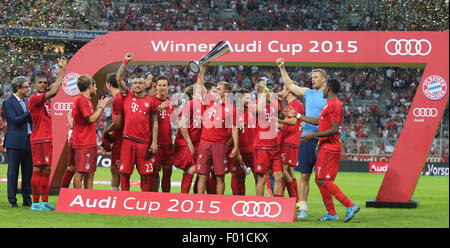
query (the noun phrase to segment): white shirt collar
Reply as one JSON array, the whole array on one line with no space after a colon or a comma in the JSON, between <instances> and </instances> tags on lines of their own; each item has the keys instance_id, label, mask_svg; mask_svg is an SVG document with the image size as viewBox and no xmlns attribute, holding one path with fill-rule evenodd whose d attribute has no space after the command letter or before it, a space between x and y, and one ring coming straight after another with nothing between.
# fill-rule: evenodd
<instances>
[{"instance_id":1,"label":"white shirt collar","mask_svg":"<svg viewBox=\"0 0 450 248\"><path fill-rule=\"evenodd\" d=\"M24 100L22 99L20 99L14 92L13 94L19 102L22 101Z\"/></svg>"}]
</instances>

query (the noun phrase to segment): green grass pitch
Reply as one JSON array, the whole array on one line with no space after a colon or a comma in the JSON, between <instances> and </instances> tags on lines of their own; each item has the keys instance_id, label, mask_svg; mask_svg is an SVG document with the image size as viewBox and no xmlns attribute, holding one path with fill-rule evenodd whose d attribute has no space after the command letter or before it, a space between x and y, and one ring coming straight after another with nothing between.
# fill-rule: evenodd
<instances>
[{"instance_id":1,"label":"green grass pitch","mask_svg":"<svg viewBox=\"0 0 450 248\"><path fill-rule=\"evenodd\" d=\"M421 176L417 185L412 199L419 200L419 208L412 209L366 208L365 201L375 198L384 176L383 174L339 172L335 182L350 199L361 206L361 210L349 223L344 223L345 209L338 201L334 199L337 211L340 217L340 221L323 223L316 220L326 212L321 197L312 177L311 181L309 199L309 218L291 223L254 222L214 220L184 219L135 216L129 216L49 212L33 212L26 207L22 207L22 198L20 194L17 195L19 207L13 209L8 207L6 182L0 182L0 228L320 228L449 228L449 177L431 176ZM95 176L95 180L110 180L109 168L98 167ZM247 195L255 195L254 188L254 180L251 175L247 180ZM172 176L172 182L181 182L182 170L174 170ZM6 178L7 165L0 163L0 178ZM226 175L226 194L231 194L230 181L231 175ZM94 189L110 189L109 185L94 184ZM50 196L49 200L55 207L59 196ZM136 171L132 176L131 181L140 181ZM180 187L172 186L171 192L180 192ZM132 186L131 191L140 191L139 186ZM300 174L295 174L298 180Z\"/></svg>"}]
</instances>

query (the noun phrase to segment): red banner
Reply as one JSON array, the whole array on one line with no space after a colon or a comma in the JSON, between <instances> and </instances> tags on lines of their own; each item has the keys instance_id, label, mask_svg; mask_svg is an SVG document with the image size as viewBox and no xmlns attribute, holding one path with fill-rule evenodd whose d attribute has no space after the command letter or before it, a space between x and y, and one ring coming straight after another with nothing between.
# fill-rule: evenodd
<instances>
[{"instance_id":1,"label":"red banner","mask_svg":"<svg viewBox=\"0 0 450 248\"><path fill-rule=\"evenodd\" d=\"M296 220L296 213L295 198L243 196L192 194L149 192L97 190L73 189L63 188L60 192L56 208L56 212L91 213L102 214L125 215L156 217L165 217L199 219L236 220L243 221L292 222Z\"/></svg>"}]
</instances>

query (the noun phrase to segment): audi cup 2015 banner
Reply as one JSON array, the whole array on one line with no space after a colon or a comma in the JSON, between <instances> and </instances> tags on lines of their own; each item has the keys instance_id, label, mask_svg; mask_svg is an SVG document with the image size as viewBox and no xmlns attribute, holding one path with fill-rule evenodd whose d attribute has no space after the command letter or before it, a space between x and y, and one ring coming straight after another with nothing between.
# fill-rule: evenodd
<instances>
[{"instance_id":1,"label":"audi cup 2015 banner","mask_svg":"<svg viewBox=\"0 0 450 248\"><path fill-rule=\"evenodd\" d=\"M60 193L55 211L64 212L108 214L159 217L169 217L178 218L232 220L249 221L292 222L296 220L296 213L295 198L242 196L193 194L125 191L100 190L72 189L62 188Z\"/></svg>"}]
</instances>

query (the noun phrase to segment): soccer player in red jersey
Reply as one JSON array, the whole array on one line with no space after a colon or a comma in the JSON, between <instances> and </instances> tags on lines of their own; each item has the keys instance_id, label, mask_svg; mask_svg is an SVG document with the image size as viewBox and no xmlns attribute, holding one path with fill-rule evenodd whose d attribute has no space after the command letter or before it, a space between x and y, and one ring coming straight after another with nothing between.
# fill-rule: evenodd
<instances>
[{"instance_id":1,"label":"soccer player in red jersey","mask_svg":"<svg viewBox=\"0 0 450 248\"><path fill-rule=\"evenodd\" d=\"M63 56L58 62L59 69L56 80L53 86L49 90L47 78L43 75L37 75L35 78L34 88L36 92L35 94L31 95L28 101L28 106L33 124L34 128L30 136L30 141L34 167L31 182L33 200L32 201L31 210L43 210L52 211L56 209L48 202L49 186L49 179L51 171L52 155L52 133L51 106L49 100L55 96L61 87L62 81L66 71L67 59ZM38 202L41 197L42 203Z\"/></svg>"},{"instance_id":2,"label":"soccer player in red jersey","mask_svg":"<svg viewBox=\"0 0 450 248\"><path fill-rule=\"evenodd\" d=\"M202 115L204 111L204 106L202 102L202 95L206 94L206 87L203 86L203 81L206 64L202 64L197 80L196 84L187 87L184 92L190 99L184 106L179 113L178 122L179 127L177 133L174 143L174 158L173 162L174 166L184 170L181 186L181 193L189 193L198 157L198 146L200 142L200 138L202 129ZM195 188L198 184L198 179L194 185L194 192L196 192Z\"/></svg>"},{"instance_id":3,"label":"soccer player in red jersey","mask_svg":"<svg viewBox=\"0 0 450 248\"><path fill-rule=\"evenodd\" d=\"M257 118L257 123L255 137L253 145L254 149L254 165L253 169L257 179L256 186L256 196L264 196L264 192L267 178L270 169L275 179L274 185L273 196L282 197L282 182L283 178L281 153L279 146L279 140L277 122L277 117L282 114L278 112L282 109L277 99L273 99L273 95L272 90L266 87L267 83L265 79L259 79L256 84L258 96L255 107L252 112Z\"/></svg>"},{"instance_id":4,"label":"soccer player in red jersey","mask_svg":"<svg viewBox=\"0 0 450 248\"><path fill-rule=\"evenodd\" d=\"M309 133L304 135L301 139L308 141L317 137L319 138L319 149L317 157L316 168L315 173L316 181L323 199L327 212L323 217L318 220L323 221L336 221L338 218L333 202L332 195L347 208L345 222L349 222L360 209L358 205L353 203L339 188L334 182L338 171L340 159L341 146L340 137L340 127L342 123L343 111L342 105L337 96L340 89L340 83L335 79L328 79L323 93L323 97L327 99L327 103L322 110L319 118L305 117L304 121L314 125L318 125L319 129L318 133Z\"/></svg>"},{"instance_id":5,"label":"soccer player in red jersey","mask_svg":"<svg viewBox=\"0 0 450 248\"><path fill-rule=\"evenodd\" d=\"M77 80L77 86L81 93L75 98L72 116L73 114L73 144L75 163L74 188L82 188L83 184L85 189L92 189L94 174L96 170L97 153L96 122L101 116L105 107L108 105L111 99L110 97L102 98L98 100L97 108L94 112L94 107L91 101L91 97L95 96L97 89L95 81L90 76L85 74L80 76Z\"/></svg>"},{"instance_id":6,"label":"soccer player in red jersey","mask_svg":"<svg viewBox=\"0 0 450 248\"><path fill-rule=\"evenodd\" d=\"M107 139L112 138L113 142L111 154L111 173L112 177L111 182L111 190L119 190L120 182L119 165L120 167L120 153L123 134L124 121L123 120L123 98L121 95L116 78L116 73L111 73L107 75L106 85L108 90L113 97L112 104L112 122L109 126L104 129L103 134L103 139ZM112 135L109 133L112 132Z\"/></svg>"},{"instance_id":7,"label":"soccer player in red jersey","mask_svg":"<svg viewBox=\"0 0 450 248\"><path fill-rule=\"evenodd\" d=\"M121 176L121 190L125 191L129 191L130 187L130 178L135 166L141 178L141 191L151 191L155 188L154 181L154 168L155 156L158 150L157 142L158 136L158 119L157 115L158 107L150 96L146 95L145 88L145 80L142 78L134 78L131 91L128 90L126 85L122 78L123 73L127 65L133 58L133 54L127 53L124 60L119 69L116 78L123 99L124 123L123 137L122 142L119 172Z\"/></svg>"},{"instance_id":8,"label":"soccer player in red jersey","mask_svg":"<svg viewBox=\"0 0 450 248\"><path fill-rule=\"evenodd\" d=\"M298 191L298 185L296 179L294 175L294 167L296 166L298 155L298 149L300 141L301 133L301 120L298 120L294 117L288 116L290 115L285 115L286 119L277 121L283 125L280 150L281 148L281 154L283 161L283 172L285 181L287 185L288 192L290 197L296 197L296 201L299 202ZM302 104L291 91L287 90L286 86L284 86L282 91L280 94L283 100L287 101L286 110L293 109L297 113L304 115L304 109Z\"/></svg>"},{"instance_id":9,"label":"soccer player in red jersey","mask_svg":"<svg viewBox=\"0 0 450 248\"><path fill-rule=\"evenodd\" d=\"M224 194L225 186L224 176L228 173L227 163L226 144L230 134L229 130L231 127L231 131L234 147L229 157L234 157L236 156L240 158L239 149L238 131L236 126L235 113L234 107L226 101L226 95L231 92L231 85L227 82L222 81L218 83L217 90L218 93L215 102L205 109L203 116L203 125L200 143L199 146L199 157L197 162L196 173L199 174L198 191L199 194L204 194L208 180L211 167L217 180L216 189L216 194Z\"/></svg>"},{"instance_id":10,"label":"soccer player in red jersey","mask_svg":"<svg viewBox=\"0 0 450 248\"><path fill-rule=\"evenodd\" d=\"M255 116L249 112L249 105L251 101L251 94L247 89L243 88L237 91L238 96L236 104L236 112L237 124L239 135L239 148L242 160L238 160L235 158L230 158L228 165L230 171L232 175L231 180L231 186L233 195L245 195L246 190L245 185L246 173L240 164L243 163L248 168L253 168L254 162L254 154L253 143L255 134L256 122Z\"/></svg>"},{"instance_id":11,"label":"soccer player in red jersey","mask_svg":"<svg viewBox=\"0 0 450 248\"><path fill-rule=\"evenodd\" d=\"M172 131L171 116L174 110L173 106L171 102L167 97L169 88L169 81L168 77L164 75L160 75L156 80L156 90L157 94L153 98L157 106L162 106L159 111L158 118L158 151L156 155L155 168L155 176L162 168L163 174L161 182L162 192L170 192L171 185L171 181L173 156L173 147L171 131Z\"/></svg>"}]
</instances>

